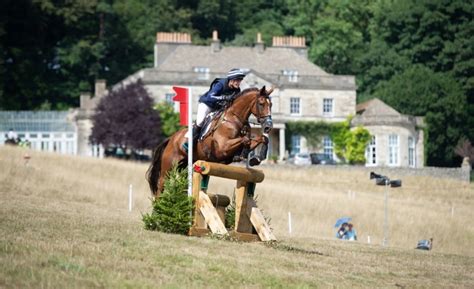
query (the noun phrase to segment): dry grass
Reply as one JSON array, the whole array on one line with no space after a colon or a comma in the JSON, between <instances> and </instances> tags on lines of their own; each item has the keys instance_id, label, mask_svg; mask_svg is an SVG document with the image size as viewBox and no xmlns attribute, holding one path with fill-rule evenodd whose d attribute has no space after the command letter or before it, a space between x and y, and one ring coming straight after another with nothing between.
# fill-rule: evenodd
<instances>
[{"instance_id":1,"label":"dry grass","mask_svg":"<svg viewBox=\"0 0 474 289\"><path fill-rule=\"evenodd\" d=\"M116 161L62 156L2 147L0 153L0 288L87 288L91 287L138 288L164 287L171 288L272 287L276 288L353 287L474 287L474 230L468 225L473 216L473 187L452 181L403 177L404 187L390 190L390 248L380 247L383 230L383 188L375 187L364 173L324 168L299 169L284 167L263 167L267 180L257 186L258 201L265 214L272 219L271 224L277 237L285 244L301 249L299 252L287 251L285 246L271 248L258 244L244 244L205 238L193 238L146 231L142 229L141 214L150 210L148 187L143 177L148 165ZM360 242L346 242L334 240L333 222L342 215L351 215L359 233ZM212 178L210 190L231 195L233 182ZM418 239L434 237L434 250L430 252L412 250ZM128 213L127 200L129 183L134 185L134 211ZM287 234L287 211L292 211L294 235ZM33 155L29 165L25 167L23 157L26 152ZM348 198L348 190L355 191L355 200ZM367 235L371 235L372 245L366 244ZM312 249L323 254L309 254Z\"/></svg>"}]
</instances>

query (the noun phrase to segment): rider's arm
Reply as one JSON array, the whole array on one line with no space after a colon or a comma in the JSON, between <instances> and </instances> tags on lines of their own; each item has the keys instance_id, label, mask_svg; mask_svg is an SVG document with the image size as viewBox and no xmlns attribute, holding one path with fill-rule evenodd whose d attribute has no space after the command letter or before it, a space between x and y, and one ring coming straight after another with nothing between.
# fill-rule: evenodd
<instances>
[{"instance_id":1,"label":"rider's arm","mask_svg":"<svg viewBox=\"0 0 474 289\"><path fill-rule=\"evenodd\" d=\"M229 96L223 95L220 94L223 92L224 88L223 84L219 82L217 82L210 90L208 94L208 96L214 100L218 101L225 100L229 99Z\"/></svg>"}]
</instances>

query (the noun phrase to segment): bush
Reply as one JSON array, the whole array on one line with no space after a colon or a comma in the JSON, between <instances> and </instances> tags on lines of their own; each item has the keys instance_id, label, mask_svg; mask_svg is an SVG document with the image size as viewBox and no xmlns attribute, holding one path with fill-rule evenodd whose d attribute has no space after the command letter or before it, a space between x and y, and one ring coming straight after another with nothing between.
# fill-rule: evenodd
<instances>
[{"instance_id":1,"label":"bush","mask_svg":"<svg viewBox=\"0 0 474 289\"><path fill-rule=\"evenodd\" d=\"M192 223L192 217L191 213L193 209L193 199L187 195L187 189L188 185L187 178L187 169L179 169L175 165L169 172L165 180L163 192L158 199L152 200L152 214L144 214L142 217L145 229L150 230L155 230L168 233L183 234L187 234Z\"/></svg>"}]
</instances>

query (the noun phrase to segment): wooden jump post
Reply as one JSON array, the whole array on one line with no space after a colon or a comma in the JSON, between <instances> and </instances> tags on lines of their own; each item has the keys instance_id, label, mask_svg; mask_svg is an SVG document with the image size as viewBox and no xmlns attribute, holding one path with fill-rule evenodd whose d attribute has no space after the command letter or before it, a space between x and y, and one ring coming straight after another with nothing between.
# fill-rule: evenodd
<instances>
[{"instance_id":1,"label":"wooden jump post","mask_svg":"<svg viewBox=\"0 0 474 289\"><path fill-rule=\"evenodd\" d=\"M276 240L261 212L256 205L254 195L256 183L262 182L264 178L263 172L259 170L203 161L195 161L193 168L193 197L195 201L195 206L193 224L188 235L196 236L200 236L212 233L224 235L228 234L242 241L267 241ZM215 195L207 194L208 185L210 176L214 176L223 178L236 180L235 195L235 223L234 230L230 232L227 231L224 220L225 208L230 203L230 199L224 195Z\"/></svg>"}]
</instances>

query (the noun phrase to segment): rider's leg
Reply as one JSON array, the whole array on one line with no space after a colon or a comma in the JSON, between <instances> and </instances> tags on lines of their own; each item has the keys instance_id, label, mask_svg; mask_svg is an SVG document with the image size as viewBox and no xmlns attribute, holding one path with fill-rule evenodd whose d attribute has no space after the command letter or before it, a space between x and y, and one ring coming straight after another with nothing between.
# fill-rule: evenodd
<instances>
[{"instance_id":1,"label":"rider's leg","mask_svg":"<svg viewBox=\"0 0 474 289\"><path fill-rule=\"evenodd\" d=\"M194 123L193 128L193 132L192 130L193 136L193 143L195 143L196 142L200 132L202 123L203 123L205 117L211 112L211 108L205 104L203 103L198 103L197 113L195 125ZM188 145L186 141L183 146L187 152Z\"/></svg>"},{"instance_id":2,"label":"rider's leg","mask_svg":"<svg viewBox=\"0 0 474 289\"><path fill-rule=\"evenodd\" d=\"M209 106L204 103L199 103L198 106L196 120L195 126L193 128L193 141L196 141L199 134L201 130L201 128L205 118L212 110Z\"/></svg>"}]
</instances>

